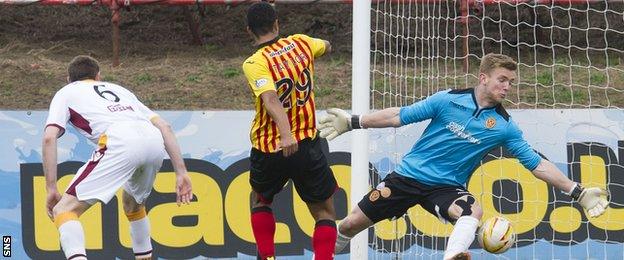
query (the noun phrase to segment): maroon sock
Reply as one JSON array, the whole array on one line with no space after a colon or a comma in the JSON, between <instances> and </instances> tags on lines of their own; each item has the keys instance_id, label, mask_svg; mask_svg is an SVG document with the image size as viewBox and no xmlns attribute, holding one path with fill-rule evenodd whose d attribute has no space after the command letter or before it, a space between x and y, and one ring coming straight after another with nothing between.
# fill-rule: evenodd
<instances>
[{"instance_id":1,"label":"maroon sock","mask_svg":"<svg viewBox=\"0 0 624 260\"><path fill-rule=\"evenodd\" d=\"M334 252L337 235L337 231L335 221L327 219L323 219L316 222L316 223L312 241L314 252L314 260L330 260L334 259Z\"/></svg>"},{"instance_id":2,"label":"maroon sock","mask_svg":"<svg viewBox=\"0 0 624 260\"><path fill-rule=\"evenodd\" d=\"M262 207L252 208L251 219L251 223L254 236L256 241L258 253L261 259L265 259L271 256L275 256L274 241L274 236L276 228L276 224L271 208L264 206Z\"/></svg>"}]
</instances>

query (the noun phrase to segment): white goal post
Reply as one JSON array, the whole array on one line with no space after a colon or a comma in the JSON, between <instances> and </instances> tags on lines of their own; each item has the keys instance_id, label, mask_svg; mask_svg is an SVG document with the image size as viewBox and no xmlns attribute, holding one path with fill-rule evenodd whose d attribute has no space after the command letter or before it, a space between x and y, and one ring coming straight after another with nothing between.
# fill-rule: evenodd
<instances>
[{"instance_id":1,"label":"white goal post","mask_svg":"<svg viewBox=\"0 0 624 260\"><path fill-rule=\"evenodd\" d=\"M370 26L370 14L371 0L357 0L353 2L353 33L352 44L353 48L352 57L352 113L357 114L364 114L369 112L370 106ZM369 180L368 134L365 130L355 130L352 134L351 157L352 172L351 177L351 188L350 205L356 205L359 201L368 191ZM350 249L350 255L351 259L368 259L368 232L360 232L351 240Z\"/></svg>"}]
</instances>

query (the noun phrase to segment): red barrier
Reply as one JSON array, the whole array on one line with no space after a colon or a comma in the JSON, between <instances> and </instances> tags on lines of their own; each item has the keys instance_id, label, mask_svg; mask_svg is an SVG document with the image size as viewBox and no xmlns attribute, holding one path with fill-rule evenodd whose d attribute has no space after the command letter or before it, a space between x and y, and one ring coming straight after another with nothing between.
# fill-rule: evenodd
<instances>
[{"instance_id":1,"label":"red barrier","mask_svg":"<svg viewBox=\"0 0 624 260\"><path fill-rule=\"evenodd\" d=\"M0 4L23 5L33 4L50 5L101 5L112 6L112 2L117 2L117 6L143 5L150 4L173 5L235 5L262 1L260 0L0 0ZM503 3L512 4L521 4L525 3L530 4L586 4L584 3L623 2L620 0L464 0L460 2L467 2L471 4L481 3L486 5ZM278 4L299 4L322 3L341 3L350 4L355 0L274 0ZM454 3L460 1L448 0L372 0L372 3L390 2L393 3L413 3L424 4L447 3Z\"/></svg>"}]
</instances>

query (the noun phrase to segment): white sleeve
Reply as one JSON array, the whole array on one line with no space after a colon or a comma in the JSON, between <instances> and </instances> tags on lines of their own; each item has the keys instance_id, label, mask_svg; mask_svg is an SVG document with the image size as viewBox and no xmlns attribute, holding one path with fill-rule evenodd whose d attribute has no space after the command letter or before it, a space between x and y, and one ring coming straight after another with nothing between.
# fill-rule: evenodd
<instances>
[{"instance_id":1,"label":"white sleeve","mask_svg":"<svg viewBox=\"0 0 624 260\"><path fill-rule=\"evenodd\" d=\"M131 93L131 94L134 99L133 101L138 109L138 112L144 115L147 119L151 121L153 118L159 116L140 101L138 99L135 95Z\"/></svg>"},{"instance_id":2,"label":"white sleeve","mask_svg":"<svg viewBox=\"0 0 624 260\"><path fill-rule=\"evenodd\" d=\"M70 118L70 114L65 95L63 95L60 91L55 94L53 98L49 108L48 117L46 121L46 126L44 127L53 126L58 127L61 131L59 137L63 135L65 131L66 125Z\"/></svg>"}]
</instances>

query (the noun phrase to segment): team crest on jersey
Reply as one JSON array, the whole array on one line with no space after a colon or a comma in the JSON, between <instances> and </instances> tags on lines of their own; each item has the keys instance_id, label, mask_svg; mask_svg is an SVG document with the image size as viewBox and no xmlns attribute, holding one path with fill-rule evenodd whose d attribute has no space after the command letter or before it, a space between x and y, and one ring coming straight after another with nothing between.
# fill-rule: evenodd
<instances>
[{"instance_id":1,"label":"team crest on jersey","mask_svg":"<svg viewBox=\"0 0 624 260\"><path fill-rule=\"evenodd\" d=\"M373 202L379 199L380 195L380 191L378 190L374 190L370 193L369 198L369 199L372 203Z\"/></svg>"},{"instance_id":2,"label":"team crest on jersey","mask_svg":"<svg viewBox=\"0 0 624 260\"><path fill-rule=\"evenodd\" d=\"M485 124L486 128L490 129L494 127L496 125L496 121L495 118L491 117L490 117L486 119Z\"/></svg>"}]
</instances>

